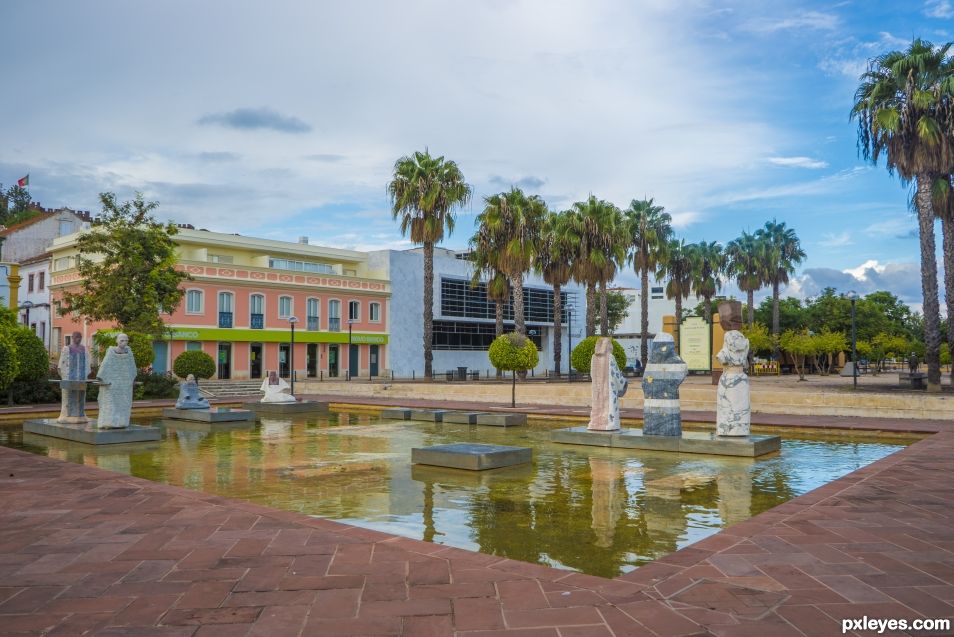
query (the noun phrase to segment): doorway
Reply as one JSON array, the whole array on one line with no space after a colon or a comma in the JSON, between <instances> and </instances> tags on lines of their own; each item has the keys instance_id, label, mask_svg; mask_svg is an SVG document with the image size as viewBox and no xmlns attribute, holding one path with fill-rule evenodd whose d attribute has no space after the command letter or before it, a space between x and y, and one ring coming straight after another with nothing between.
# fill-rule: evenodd
<instances>
[{"instance_id":1,"label":"doorway","mask_svg":"<svg viewBox=\"0 0 954 637\"><path fill-rule=\"evenodd\" d=\"M279 347L279 376L283 378L289 377L290 351L290 345L282 343Z\"/></svg>"},{"instance_id":2,"label":"doorway","mask_svg":"<svg viewBox=\"0 0 954 637\"><path fill-rule=\"evenodd\" d=\"M310 343L307 345L306 356L307 362L306 360L307 377L313 378L317 376L318 364L318 345L315 343Z\"/></svg>"},{"instance_id":3,"label":"doorway","mask_svg":"<svg viewBox=\"0 0 954 637\"><path fill-rule=\"evenodd\" d=\"M379 345L371 345L369 351L369 376L375 377L379 375L379 365L378 361L379 353Z\"/></svg>"},{"instance_id":4,"label":"doorway","mask_svg":"<svg viewBox=\"0 0 954 637\"><path fill-rule=\"evenodd\" d=\"M262 377L262 367L263 345L260 343L252 343L250 346L250 378L254 379L258 379Z\"/></svg>"},{"instance_id":5,"label":"doorway","mask_svg":"<svg viewBox=\"0 0 954 637\"><path fill-rule=\"evenodd\" d=\"M167 372L168 342L158 340L153 342L153 360L152 364L153 372L159 374L164 374Z\"/></svg>"},{"instance_id":6,"label":"doorway","mask_svg":"<svg viewBox=\"0 0 954 637\"><path fill-rule=\"evenodd\" d=\"M231 379L231 367L232 345L231 343L218 343L218 360L217 375L218 379L223 380Z\"/></svg>"},{"instance_id":7,"label":"doorway","mask_svg":"<svg viewBox=\"0 0 954 637\"><path fill-rule=\"evenodd\" d=\"M339 345L329 345L328 350L328 373L329 377L337 377L339 372Z\"/></svg>"},{"instance_id":8,"label":"doorway","mask_svg":"<svg viewBox=\"0 0 954 637\"><path fill-rule=\"evenodd\" d=\"M359 376L359 345L349 345L349 374L351 378Z\"/></svg>"}]
</instances>

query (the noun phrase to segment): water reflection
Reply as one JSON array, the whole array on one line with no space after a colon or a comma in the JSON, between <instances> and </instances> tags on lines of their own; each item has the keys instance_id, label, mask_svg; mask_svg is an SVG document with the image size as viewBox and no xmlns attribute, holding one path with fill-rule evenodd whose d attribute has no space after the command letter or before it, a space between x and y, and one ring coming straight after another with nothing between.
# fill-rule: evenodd
<instances>
[{"instance_id":1,"label":"water reflection","mask_svg":"<svg viewBox=\"0 0 954 637\"><path fill-rule=\"evenodd\" d=\"M234 497L413 537L526 561L567 567L596 575L615 576L765 510L899 449L902 443L867 440L784 440L782 453L759 460L557 445L549 442L550 426L533 426L516 429L386 421L366 415L336 412L290 418L263 418L259 424L244 423L224 428L201 423L160 420L164 438L158 443L95 447L0 428L0 443L69 461L91 465L202 491ZM410 448L452 442L479 442L528 446L534 448L534 463L483 473L410 465Z\"/></svg>"}]
</instances>

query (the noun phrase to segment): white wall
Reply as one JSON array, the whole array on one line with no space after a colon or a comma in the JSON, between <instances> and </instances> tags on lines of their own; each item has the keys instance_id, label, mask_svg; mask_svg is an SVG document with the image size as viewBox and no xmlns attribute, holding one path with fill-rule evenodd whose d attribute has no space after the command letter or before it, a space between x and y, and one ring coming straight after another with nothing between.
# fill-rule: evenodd
<instances>
[{"instance_id":1,"label":"white wall","mask_svg":"<svg viewBox=\"0 0 954 637\"><path fill-rule=\"evenodd\" d=\"M51 298L49 289L50 281L50 260L46 259L41 261L20 266L20 276L22 277L19 288L19 307L18 311L20 323L26 324L27 313L24 307L26 301L32 302L33 306L29 311L29 325L35 325L34 332L44 343L48 350L58 349L61 344L51 344L51 335L52 325L50 307ZM34 278L34 292L29 292L29 278L32 274ZM39 289L39 276L42 271L44 279L43 289Z\"/></svg>"}]
</instances>

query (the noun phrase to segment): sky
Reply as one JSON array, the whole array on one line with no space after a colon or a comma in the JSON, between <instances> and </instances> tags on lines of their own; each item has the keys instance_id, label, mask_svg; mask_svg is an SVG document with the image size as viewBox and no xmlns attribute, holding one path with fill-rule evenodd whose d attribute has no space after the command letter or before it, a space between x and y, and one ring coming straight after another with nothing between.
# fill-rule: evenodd
<instances>
[{"instance_id":1,"label":"sky","mask_svg":"<svg viewBox=\"0 0 954 637\"><path fill-rule=\"evenodd\" d=\"M31 195L44 206L99 211L98 192L110 191L127 200L137 191L160 203L159 216L217 231L294 241L307 235L312 243L360 250L410 247L391 216L385 188L397 159L423 149L456 161L475 192L471 204L458 211L457 229L443 245L465 248L486 196L518 185L559 211L592 194L626 208L633 199L651 197L671 214L678 237L724 243L775 218L795 229L808 256L785 293L805 298L828 286L865 293L887 288L918 309L921 298L915 218L908 209L909 187L858 157L856 125L848 118L859 75L870 57L905 47L916 36L938 43L954 40L954 3L950 0L863 0L838 2L661 0L428 0L332 2L227 0L142 2L119 0L5 0L0 3L0 73L5 79L0 108L0 184L9 185L29 172ZM631 267L617 278L618 285L637 285Z\"/></svg>"}]
</instances>

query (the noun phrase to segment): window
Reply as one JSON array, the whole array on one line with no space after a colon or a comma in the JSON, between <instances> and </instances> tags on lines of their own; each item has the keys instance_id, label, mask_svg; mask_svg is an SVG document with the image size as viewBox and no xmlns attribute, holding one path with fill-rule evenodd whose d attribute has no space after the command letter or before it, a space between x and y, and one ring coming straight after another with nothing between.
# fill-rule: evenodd
<instances>
[{"instance_id":1,"label":"window","mask_svg":"<svg viewBox=\"0 0 954 637\"><path fill-rule=\"evenodd\" d=\"M280 296L278 302L278 308L279 318L286 319L292 316L292 298L288 296Z\"/></svg>"},{"instance_id":2,"label":"window","mask_svg":"<svg viewBox=\"0 0 954 637\"><path fill-rule=\"evenodd\" d=\"M372 322L380 322L380 303L372 302L369 307L369 320Z\"/></svg>"},{"instance_id":3,"label":"window","mask_svg":"<svg viewBox=\"0 0 954 637\"><path fill-rule=\"evenodd\" d=\"M186 296L186 314L203 314L203 292L200 290L188 290Z\"/></svg>"},{"instance_id":4,"label":"window","mask_svg":"<svg viewBox=\"0 0 954 637\"><path fill-rule=\"evenodd\" d=\"M308 298L306 308L307 329L310 331L317 331L320 329L319 324L319 300L314 298Z\"/></svg>"},{"instance_id":5,"label":"window","mask_svg":"<svg viewBox=\"0 0 954 637\"><path fill-rule=\"evenodd\" d=\"M38 335L41 339L45 341L46 329L46 325L45 321L41 321L40 324L40 331Z\"/></svg>"},{"instance_id":6,"label":"window","mask_svg":"<svg viewBox=\"0 0 954 637\"><path fill-rule=\"evenodd\" d=\"M190 341L186 343L186 351L202 351L202 346L201 342L194 341Z\"/></svg>"},{"instance_id":7,"label":"window","mask_svg":"<svg viewBox=\"0 0 954 637\"><path fill-rule=\"evenodd\" d=\"M651 287L651 299L663 299L664 287Z\"/></svg>"},{"instance_id":8,"label":"window","mask_svg":"<svg viewBox=\"0 0 954 637\"><path fill-rule=\"evenodd\" d=\"M349 301L349 320L360 320L360 301Z\"/></svg>"},{"instance_id":9,"label":"window","mask_svg":"<svg viewBox=\"0 0 954 637\"><path fill-rule=\"evenodd\" d=\"M59 220L59 235L61 236L73 233L73 220Z\"/></svg>"},{"instance_id":10,"label":"window","mask_svg":"<svg viewBox=\"0 0 954 637\"><path fill-rule=\"evenodd\" d=\"M220 292L218 295L218 327L223 328L229 328L233 327L233 294L230 292Z\"/></svg>"},{"instance_id":11,"label":"window","mask_svg":"<svg viewBox=\"0 0 954 637\"><path fill-rule=\"evenodd\" d=\"M62 257L57 259L54 263L54 270L59 271L68 269L71 267L72 261L71 257Z\"/></svg>"},{"instance_id":12,"label":"window","mask_svg":"<svg viewBox=\"0 0 954 637\"><path fill-rule=\"evenodd\" d=\"M307 262L285 259L269 258L269 268L317 273L334 274L334 267L323 263Z\"/></svg>"},{"instance_id":13,"label":"window","mask_svg":"<svg viewBox=\"0 0 954 637\"><path fill-rule=\"evenodd\" d=\"M42 272L42 271L38 273L38 290L42 291L45 287L45 272Z\"/></svg>"},{"instance_id":14,"label":"window","mask_svg":"<svg viewBox=\"0 0 954 637\"><path fill-rule=\"evenodd\" d=\"M329 331L340 331L340 301L336 300L330 300L328 306L329 323L328 326Z\"/></svg>"},{"instance_id":15,"label":"window","mask_svg":"<svg viewBox=\"0 0 954 637\"><path fill-rule=\"evenodd\" d=\"M480 282L477 287L472 287L469 280L441 278L441 314L446 317L457 317L495 320L495 302L488 298L486 284ZM524 316L526 322L549 323L553 321L553 290L524 287ZM576 294L561 291L563 322L566 322L566 311L575 307ZM512 305L509 299L504 304L504 319L510 322L514 320Z\"/></svg>"},{"instance_id":16,"label":"window","mask_svg":"<svg viewBox=\"0 0 954 637\"><path fill-rule=\"evenodd\" d=\"M35 275L31 273L31 274L28 275L28 292L33 292L34 290Z\"/></svg>"},{"instance_id":17,"label":"window","mask_svg":"<svg viewBox=\"0 0 954 637\"><path fill-rule=\"evenodd\" d=\"M208 261L212 263L227 264L233 264L234 260L233 256L229 255L208 254Z\"/></svg>"},{"instance_id":18,"label":"window","mask_svg":"<svg viewBox=\"0 0 954 637\"><path fill-rule=\"evenodd\" d=\"M252 294L250 297L250 329L264 329L264 307L265 303L264 296L260 294Z\"/></svg>"},{"instance_id":19,"label":"window","mask_svg":"<svg viewBox=\"0 0 954 637\"><path fill-rule=\"evenodd\" d=\"M494 323L463 322L449 321L434 321L433 326L432 344L435 350L487 350L494 339L496 327ZM537 347L541 349L542 328L535 329L528 325L528 337L535 343Z\"/></svg>"}]
</instances>

